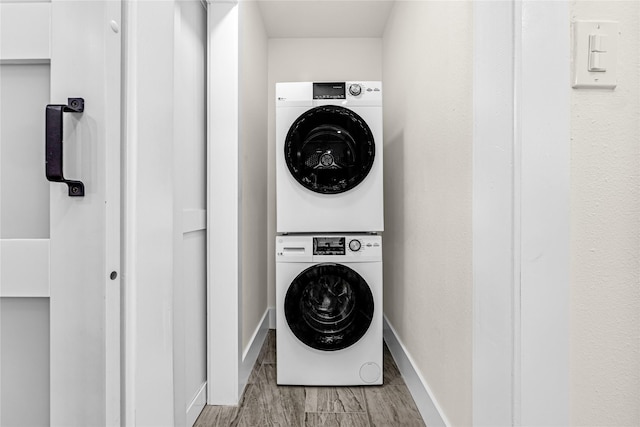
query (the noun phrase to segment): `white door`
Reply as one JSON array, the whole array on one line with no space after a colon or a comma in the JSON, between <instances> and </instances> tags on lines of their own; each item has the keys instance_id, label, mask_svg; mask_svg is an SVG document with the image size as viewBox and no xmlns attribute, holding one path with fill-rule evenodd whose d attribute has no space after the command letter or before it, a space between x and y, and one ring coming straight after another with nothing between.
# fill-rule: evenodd
<instances>
[{"instance_id":1,"label":"white door","mask_svg":"<svg viewBox=\"0 0 640 427\"><path fill-rule=\"evenodd\" d=\"M121 36L120 32L121 4L118 0L95 1L0 2L0 426L95 426L120 424L120 186ZM46 154L51 179L67 178L84 183L84 194L62 182L48 182L45 177L45 130L49 133ZM69 98L83 98L84 112L63 112L63 107L52 107L45 127L45 109L48 104L66 105ZM60 128L61 143L53 128Z\"/></svg>"}]
</instances>

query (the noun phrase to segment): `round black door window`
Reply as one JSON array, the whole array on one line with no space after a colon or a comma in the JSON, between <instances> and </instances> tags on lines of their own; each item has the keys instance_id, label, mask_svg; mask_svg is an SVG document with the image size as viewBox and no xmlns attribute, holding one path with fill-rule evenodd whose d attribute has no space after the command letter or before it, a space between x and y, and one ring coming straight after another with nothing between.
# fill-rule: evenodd
<instances>
[{"instance_id":1,"label":"round black door window","mask_svg":"<svg viewBox=\"0 0 640 427\"><path fill-rule=\"evenodd\" d=\"M374 308L373 294L365 281L357 272L343 265L330 263L322 263L306 269L293 280L285 296L284 309L286 320L293 334L303 343L315 349L329 351L344 349L356 343L366 332L371 324Z\"/></svg>"},{"instance_id":2,"label":"round black door window","mask_svg":"<svg viewBox=\"0 0 640 427\"><path fill-rule=\"evenodd\" d=\"M284 146L285 160L291 174L304 187L317 193L334 194L345 192L355 187L362 182L372 168L375 155L375 143L371 130L364 120L356 113L343 107L330 105L313 108L298 117L288 132Z\"/></svg>"}]
</instances>

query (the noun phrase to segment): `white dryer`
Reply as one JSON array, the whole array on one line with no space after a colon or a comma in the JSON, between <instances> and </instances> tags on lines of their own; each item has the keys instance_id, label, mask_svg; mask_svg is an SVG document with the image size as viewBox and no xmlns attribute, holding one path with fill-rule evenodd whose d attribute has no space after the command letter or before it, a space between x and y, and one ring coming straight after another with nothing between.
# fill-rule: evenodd
<instances>
[{"instance_id":1,"label":"white dryer","mask_svg":"<svg viewBox=\"0 0 640 427\"><path fill-rule=\"evenodd\" d=\"M333 386L382 384L383 377L382 256L381 237L376 235L290 235L276 237L276 310L277 384Z\"/></svg>"},{"instance_id":2,"label":"white dryer","mask_svg":"<svg viewBox=\"0 0 640 427\"><path fill-rule=\"evenodd\" d=\"M382 87L380 82L362 81L318 83L309 82L276 83L276 158L277 232L286 233L309 232L383 232L383 172Z\"/></svg>"}]
</instances>

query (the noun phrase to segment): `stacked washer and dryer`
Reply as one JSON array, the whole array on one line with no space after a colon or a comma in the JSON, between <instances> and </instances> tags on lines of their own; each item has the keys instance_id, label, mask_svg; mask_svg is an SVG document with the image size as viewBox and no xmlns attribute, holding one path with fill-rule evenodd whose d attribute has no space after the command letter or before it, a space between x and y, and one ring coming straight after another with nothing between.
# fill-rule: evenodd
<instances>
[{"instance_id":1,"label":"stacked washer and dryer","mask_svg":"<svg viewBox=\"0 0 640 427\"><path fill-rule=\"evenodd\" d=\"M381 82L364 81L342 82L301 82L276 84L276 174L277 208L276 267L277 384L332 386L381 384L383 360L382 299L382 241L378 233L383 231L382 92Z\"/></svg>"}]
</instances>

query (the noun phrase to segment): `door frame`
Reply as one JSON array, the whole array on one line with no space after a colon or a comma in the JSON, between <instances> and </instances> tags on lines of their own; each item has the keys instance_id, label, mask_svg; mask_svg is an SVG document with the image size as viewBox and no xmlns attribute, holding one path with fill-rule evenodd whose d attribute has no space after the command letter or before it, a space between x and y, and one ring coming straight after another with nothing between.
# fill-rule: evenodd
<instances>
[{"instance_id":1,"label":"door frame","mask_svg":"<svg viewBox=\"0 0 640 427\"><path fill-rule=\"evenodd\" d=\"M208 135L208 204L207 209L208 287L208 324L207 403L211 405L237 405L241 394L240 375L242 364L242 302L241 217L242 213L240 176L241 168L239 133L239 7L238 1L224 1L208 0L208 117L207 121Z\"/></svg>"},{"instance_id":2,"label":"door frame","mask_svg":"<svg viewBox=\"0 0 640 427\"><path fill-rule=\"evenodd\" d=\"M175 38L182 25L177 1L125 2L123 14L124 57L123 64L124 87L123 210L124 233L123 244L123 260L126 274L123 299L124 311L124 370L123 425L184 425L197 409L203 392L192 402L186 401L185 356L180 347L185 341L185 330L184 295L180 293L183 276L183 233L205 229L204 211L192 209L186 215L181 203L183 192L179 171L182 156L176 138L178 120L191 112L187 109L176 111L176 104L181 105L180 90L175 84L180 72L175 56L181 52ZM195 104L194 109L203 108Z\"/></svg>"},{"instance_id":3,"label":"door frame","mask_svg":"<svg viewBox=\"0 0 640 427\"><path fill-rule=\"evenodd\" d=\"M174 3L161 1L137 2L125 2L123 14L124 58L123 62L124 90L123 208L124 227L123 254L125 277L124 296L124 398L123 425L173 425L175 421L174 400L173 308L174 264L174 199L173 112L171 108L156 108L160 106L173 104L173 49Z\"/></svg>"},{"instance_id":4,"label":"door frame","mask_svg":"<svg viewBox=\"0 0 640 427\"><path fill-rule=\"evenodd\" d=\"M569 330L569 219L570 73L569 2L542 2L510 0L502 2L474 1L474 68L473 199L473 362L472 377L474 425L522 425L569 424Z\"/></svg>"}]
</instances>

